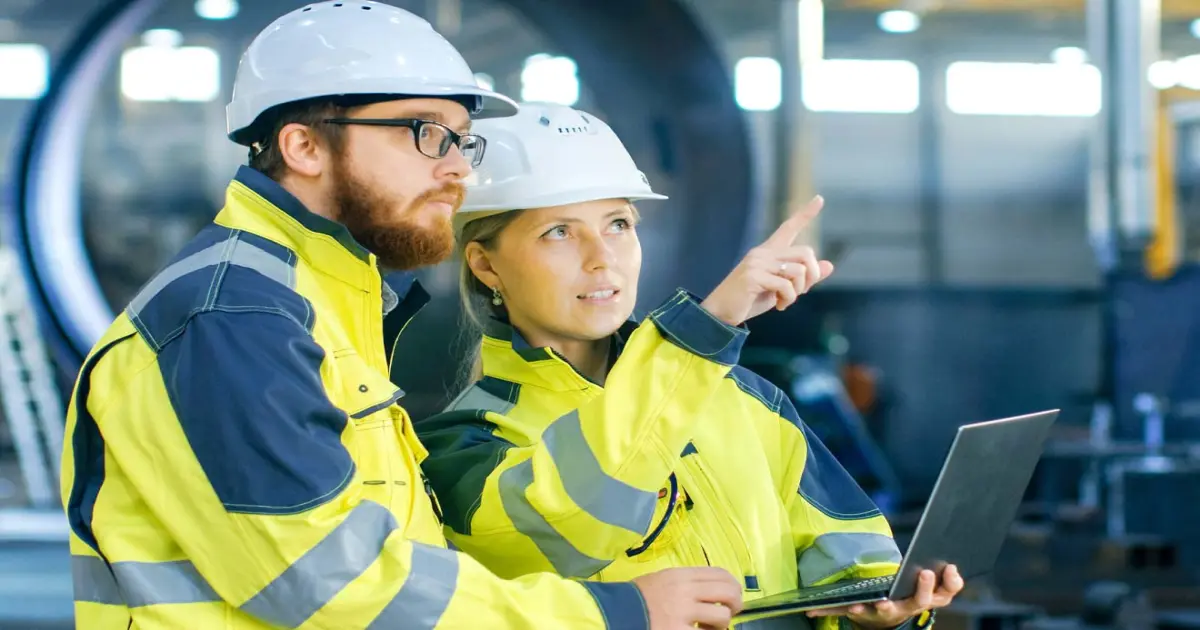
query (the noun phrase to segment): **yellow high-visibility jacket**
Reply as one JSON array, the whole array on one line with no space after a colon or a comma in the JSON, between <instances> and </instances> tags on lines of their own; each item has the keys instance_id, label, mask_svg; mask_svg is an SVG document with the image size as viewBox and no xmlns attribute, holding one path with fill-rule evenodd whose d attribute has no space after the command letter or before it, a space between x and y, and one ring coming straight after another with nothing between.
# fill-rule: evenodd
<instances>
[{"instance_id":1,"label":"yellow high-visibility jacket","mask_svg":"<svg viewBox=\"0 0 1200 630\"><path fill-rule=\"evenodd\" d=\"M746 600L850 577L874 577L896 573L900 556L888 523L867 495L799 418L786 394L737 363L744 333L714 318L682 290L639 325L629 324L613 338L615 361L603 387L582 376L554 350L532 347L516 331L493 319L481 345L483 377L441 413L416 424L430 455L421 465L438 495L449 540L499 575L513 577L548 571L571 577L620 581L668 567L712 565L726 569L744 582Z\"/></svg>"},{"instance_id":2,"label":"yellow high-visibility jacket","mask_svg":"<svg viewBox=\"0 0 1200 630\"><path fill-rule=\"evenodd\" d=\"M299 201L262 174L244 167L229 187L225 209L178 256L140 291L90 354L78 378L68 412L61 492L69 519L77 625L88 630L243 629L647 628L644 602L633 584L580 583L545 574L510 582L499 579L466 555L449 550L418 465L426 453L398 401L404 393L389 381L383 331L384 311L403 313L426 295L402 277L400 294L385 286L373 257L340 226L307 211Z\"/></svg>"}]
</instances>

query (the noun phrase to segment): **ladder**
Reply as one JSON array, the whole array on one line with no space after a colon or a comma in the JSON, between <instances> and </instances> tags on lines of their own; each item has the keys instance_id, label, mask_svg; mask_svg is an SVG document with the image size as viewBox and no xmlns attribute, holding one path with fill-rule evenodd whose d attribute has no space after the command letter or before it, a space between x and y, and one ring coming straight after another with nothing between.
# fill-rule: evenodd
<instances>
[{"instance_id":1,"label":"ladder","mask_svg":"<svg viewBox=\"0 0 1200 630\"><path fill-rule=\"evenodd\" d=\"M57 464L62 452L64 411L47 352L44 346L32 304L17 257L11 250L0 247L0 401L4 422L11 433L27 494L29 506L36 509L58 509L59 468Z\"/></svg>"}]
</instances>

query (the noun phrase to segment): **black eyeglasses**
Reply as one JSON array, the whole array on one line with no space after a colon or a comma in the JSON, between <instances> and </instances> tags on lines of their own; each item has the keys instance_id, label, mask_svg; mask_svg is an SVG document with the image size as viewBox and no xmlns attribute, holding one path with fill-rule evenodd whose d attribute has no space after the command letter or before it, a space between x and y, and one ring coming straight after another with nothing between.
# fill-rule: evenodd
<instances>
[{"instance_id":1,"label":"black eyeglasses","mask_svg":"<svg viewBox=\"0 0 1200 630\"><path fill-rule=\"evenodd\" d=\"M459 134L448 127L435 121L403 118L392 119L344 118L331 118L322 121L329 124L398 127L412 129L415 146L421 154L433 159L440 159L445 157L452 146L457 146L464 157L470 163L472 168L478 167L482 161L486 145L485 137L472 134Z\"/></svg>"}]
</instances>

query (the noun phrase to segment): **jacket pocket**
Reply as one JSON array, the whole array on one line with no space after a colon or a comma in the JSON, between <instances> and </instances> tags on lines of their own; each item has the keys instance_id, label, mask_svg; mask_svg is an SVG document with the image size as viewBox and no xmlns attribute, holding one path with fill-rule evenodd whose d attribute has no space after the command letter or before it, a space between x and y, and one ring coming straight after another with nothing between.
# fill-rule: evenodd
<instances>
[{"instance_id":1,"label":"jacket pocket","mask_svg":"<svg viewBox=\"0 0 1200 630\"><path fill-rule=\"evenodd\" d=\"M401 497L409 497L410 476L406 471L407 467L397 462L395 453L399 448L395 426L398 401L404 393L353 351L335 353L335 363L339 385L340 405L347 414L354 428L354 444L350 446L360 473L360 495L362 499L376 502L395 512L394 503Z\"/></svg>"},{"instance_id":2,"label":"jacket pocket","mask_svg":"<svg viewBox=\"0 0 1200 630\"><path fill-rule=\"evenodd\" d=\"M391 417L390 408L397 403L405 394L401 389L393 384L386 375L375 369L359 355L351 351L335 355L344 408L352 420L358 424Z\"/></svg>"}]
</instances>

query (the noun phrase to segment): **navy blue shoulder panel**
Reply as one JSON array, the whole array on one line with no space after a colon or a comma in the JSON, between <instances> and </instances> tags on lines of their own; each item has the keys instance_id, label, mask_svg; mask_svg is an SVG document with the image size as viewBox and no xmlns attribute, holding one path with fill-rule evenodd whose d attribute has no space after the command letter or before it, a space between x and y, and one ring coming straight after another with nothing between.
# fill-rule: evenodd
<instances>
[{"instance_id":1,"label":"navy blue shoulder panel","mask_svg":"<svg viewBox=\"0 0 1200 630\"><path fill-rule=\"evenodd\" d=\"M250 233L212 225L200 232L169 265L159 272L131 302L126 311L140 334L157 353L162 377L175 414L205 474L226 509L236 512L274 514L300 513L332 498L350 482L355 467L340 438L348 417L327 398L319 371L326 354L310 335L315 322L311 304L294 290L296 254L282 245Z\"/></svg>"},{"instance_id":2,"label":"navy blue shoulder panel","mask_svg":"<svg viewBox=\"0 0 1200 630\"><path fill-rule=\"evenodd\" d=\"M842 520L871 518L881 513L877 506L816 435L807 424L802 421L791 399L781 390L768 380L741 366L734 366L729 375L742 391L756 398L772 412L801 431L807 446L805 465L798 490L799 494L809 503L830 517Z\"/></svg>"},{"instance_id":3,"label":"navy blue shoulder panel","mask_svg":"<svg viewBox=\"0 0 1200 630\"><path fill-rule=\"evenodd\" d=\"M755 398L775 414L781 414L782 399L787 398L780 389L768 380L749 370L739 365L734 365L727 377L734 381L743 392ZM794 423L799 423L799 418L786 418Z\"/></svg>"},{"instance_id":4,"label":"navy blue shoulder panel","mask_svg":"<svg viewBox=\"0 0 1200 630\"><path fill-rule=\"evenodd\" d=\"M275 313L289 318L310 331L314 323L311 305L294 290L296 255L281 245L253 234L212 225L201 232L179 255L144 286L126 308L126 312L141 335L155 351L159 351L184 330L193 315L208 311L244 312L249 311Z\"/></svg>"},{"instance_id":5,"label":"navy blue shoulder panel","mask_svg":"<svg viewBox=\"0 0 1200 630\"><path fill-rule=\"evenodd\" d=\"M215 309L194 315L183 331L159 351L158 362L174 412L202 469L225 508L232 512L263 514L295 514L320 505L336 497L352 479L356 467L340 440L348 419L328 398L319 372L326 353L291 315L282 312L264 311L257 306L246 310Z\"/></svg>"}]
</instances>

